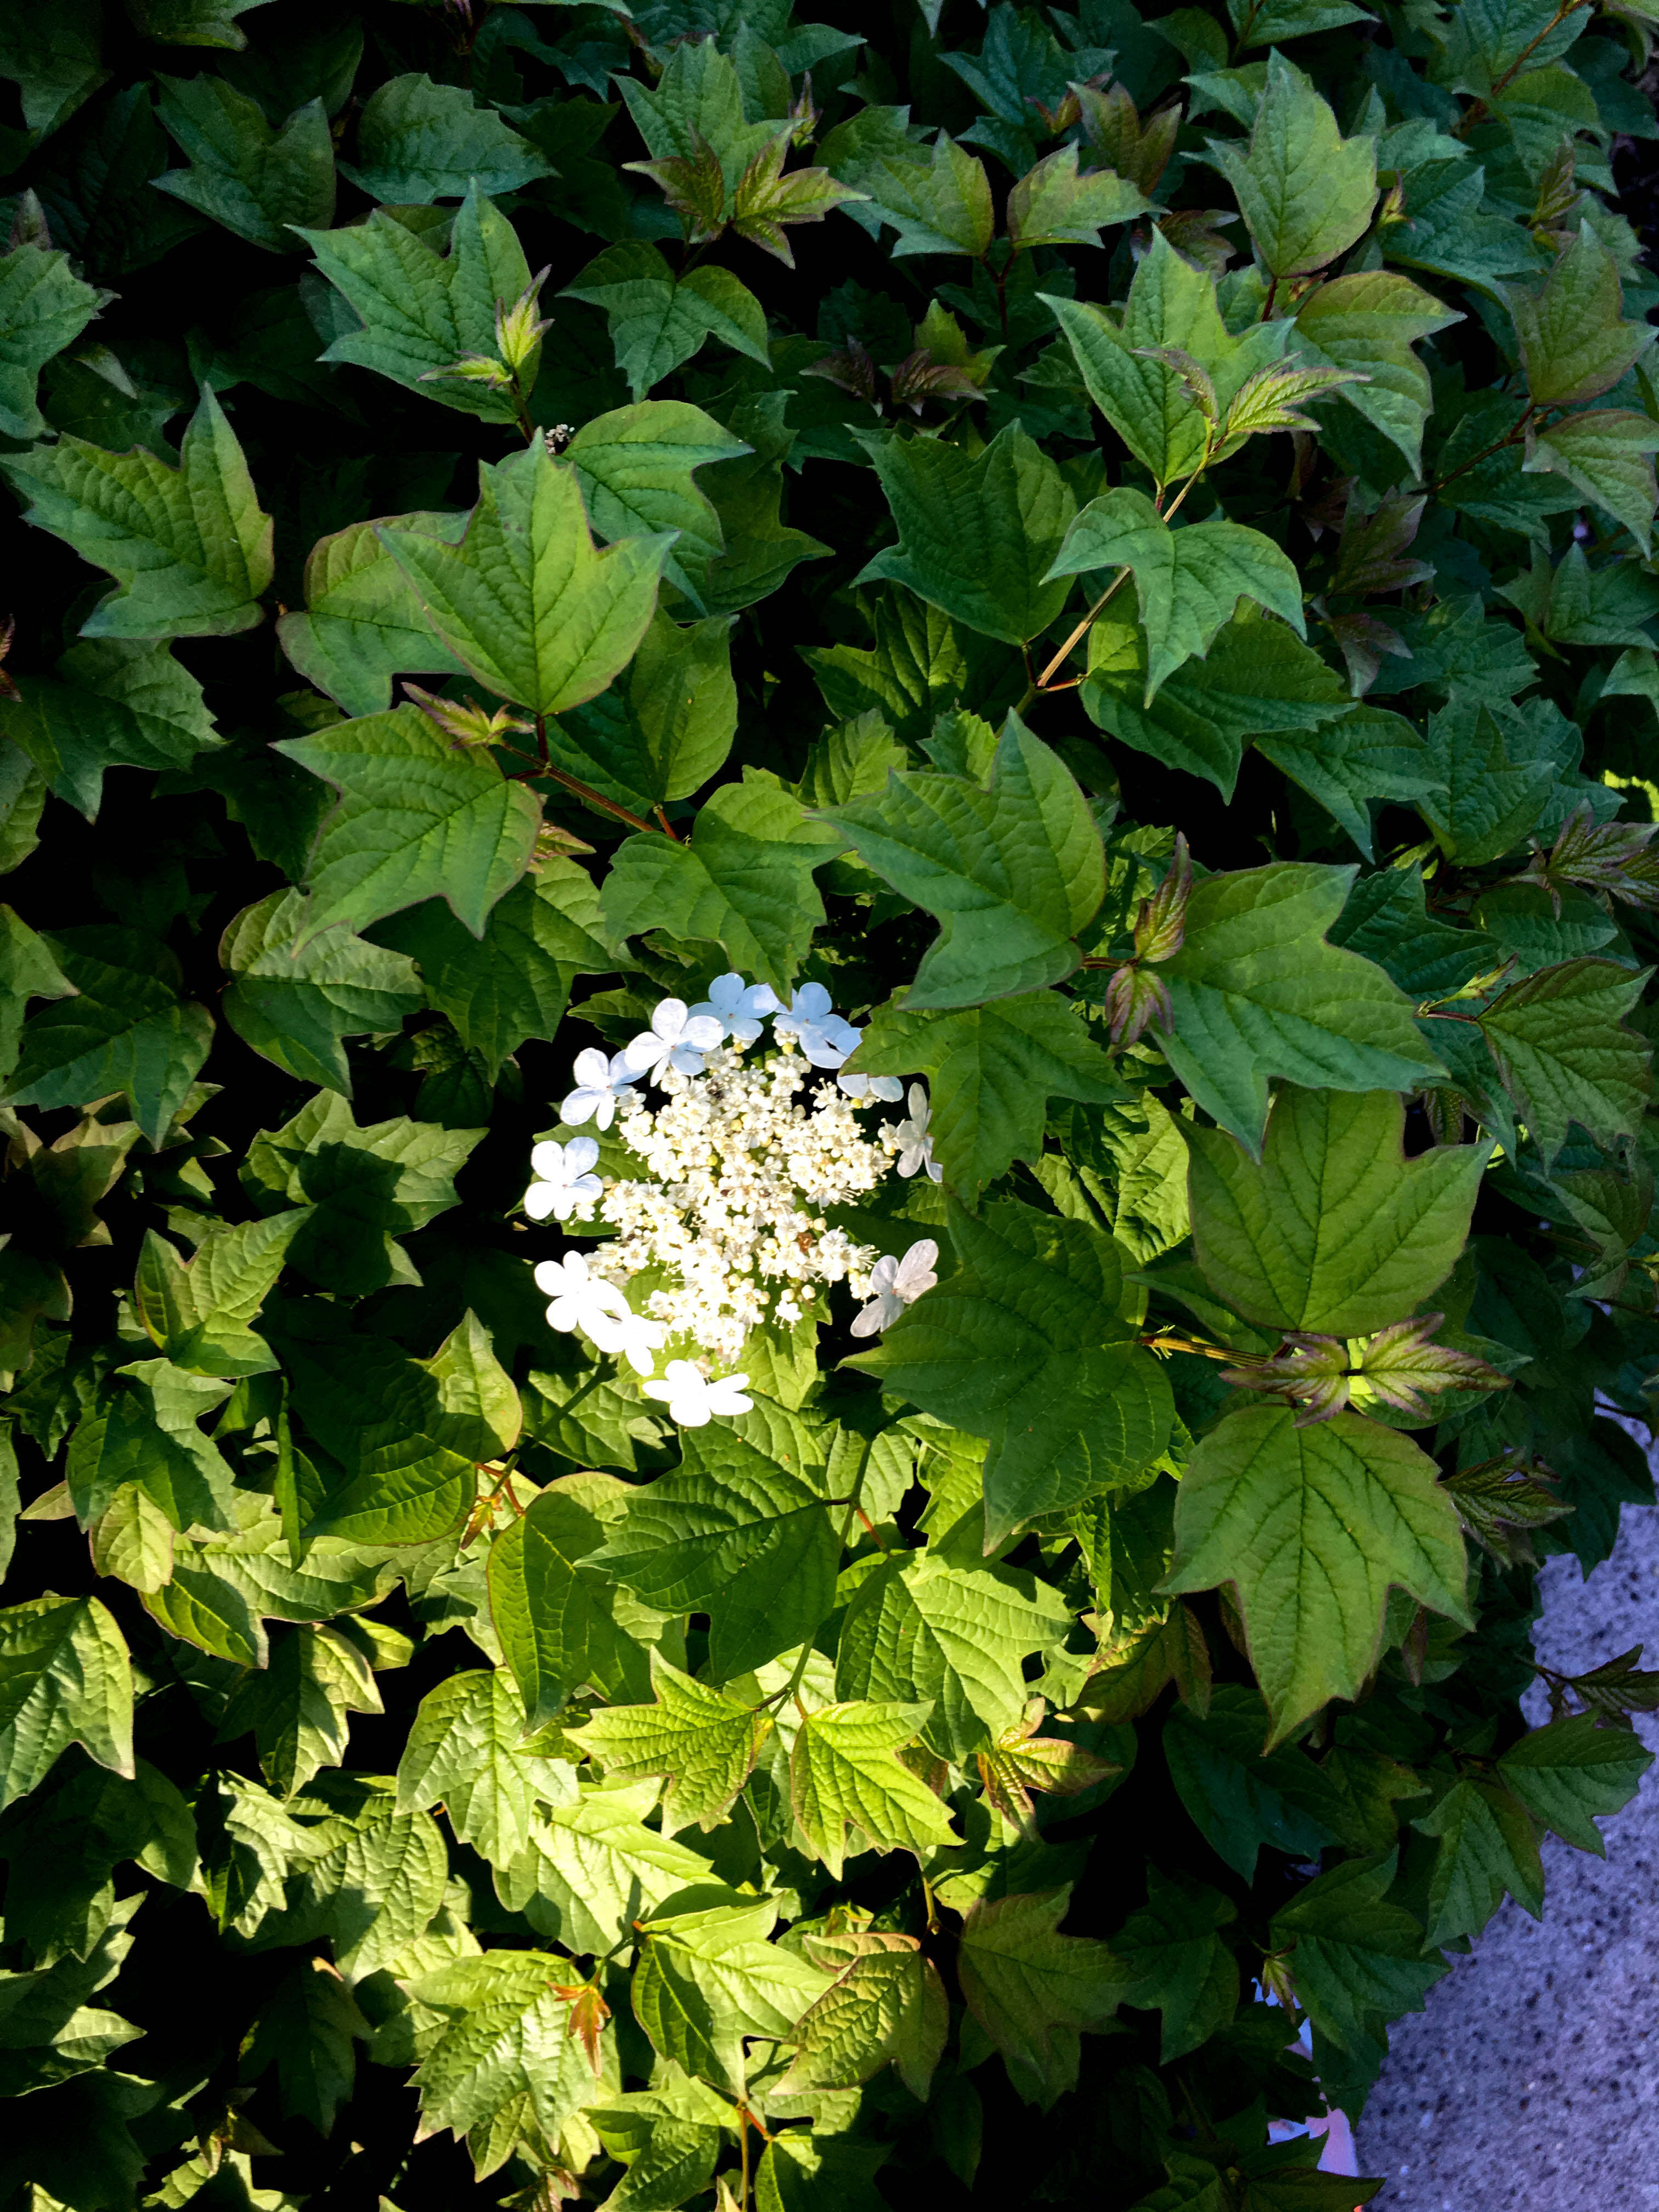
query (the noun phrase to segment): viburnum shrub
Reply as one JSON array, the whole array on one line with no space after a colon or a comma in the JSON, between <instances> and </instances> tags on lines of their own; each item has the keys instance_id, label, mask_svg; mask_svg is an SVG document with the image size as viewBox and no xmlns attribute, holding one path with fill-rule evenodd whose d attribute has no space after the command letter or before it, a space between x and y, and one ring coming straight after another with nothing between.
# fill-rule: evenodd
<instances>
[{"instance_id":1,"label":"viburnum shrub","mask_svg":"<svg viewBox=\"0 0 1659 2212\"><path fill-rule=\"evenodd\" d=\"M1 2212L613 2204L622 2212L866 2212L927 2204L1342 2212L1378 2187L1320 2172L1302 2121L1363 2106L1389 2037L1509 1894L1538 1911L1546 1830L1589 1851L1648 1763L1628 1717L1659 1701L1637 1653L1575 1678L1530 1658L1540 1559L1601 1562L1650 1480L1638 1442L1659 1358L1647 977L1659 938L1654 281L1617 198L1648 162L1650 0L1213 0L1168 13L889 0L797 23L786 0L488 5L482 0L21 0L2 15L0 376L10 650L0 696L4 1601L0 1611Z\"/></svg>"}]
</instances>

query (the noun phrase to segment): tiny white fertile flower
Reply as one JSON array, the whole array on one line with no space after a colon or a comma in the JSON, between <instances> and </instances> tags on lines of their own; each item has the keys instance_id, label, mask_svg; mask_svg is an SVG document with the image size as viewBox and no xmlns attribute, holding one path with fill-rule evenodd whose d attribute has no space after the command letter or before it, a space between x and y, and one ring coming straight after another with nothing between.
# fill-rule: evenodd
<instances>
[{"instance_id":1,"label":"tiny white fertile flower","mask_svg":"<svg viewBox=\"0 0 1659 2212\"><path fill-rule=\"evenodd\" d=\"M659 1086L670 1068L689 1076L703 1073L703 1054L723 1042L720 1019L711 1015L692 1014L684 1000L670 997L660 1002L653 1013L651 1029L635 1036L626 1048L625 1059L630 1072L635 1075L649 1073Z\"/></svg>"},{"instance_id":2,"label":"tiny white fertile flower","mask_svg":"<svg viewBox=\"0 0 1659 2212\"><path fill-rule=\"evenodd\" d=\"M746 985L740 973L729 972L715 979L710 986L708 999L690 1008L691 1018L707 1018L719 1021L725 1036L744 1045L753 1043L761 1035L763 1018L779 1011L781 1003L770 985L763 984Z\"/></svg>"},{"instance_id":3,"label":"tiny white fertile flower","mask_svg":"<svg viewBox=\"0 0 1659 2212\"><path fill-rule=\"evenodd\" d=\"M774 1018L775 1034L780 1038L793 1036L810 1065L825 1068L838 1068L854 1050L863 1033L833 1012L829 993L822 984L808 983L796 991L787 1009L779 1012Z\"/></svg>"},{"instance_id":4,"label":"tiny white fertile flower","mask_svg":"<svg viewBox=\"0 0 1659 2212\"><path fill-rule=\"evenodd\" d=\"M924 1086L913 1083L908 1092L909 1118L896 1126L895 1133L901 1147L896 1164L901 1177L912 1177L923 1168L936 1184L942 1180L943 1168L934 1160L930 1130L931 1108Z\"/></svg>"},{"instance_id":5,"label":"tiny white fertile flower","mask_svg":"<svg viewBox=\"0 0 1659 2212\"><path fill-rule=\"evenodd\" d=\"M741 1371L721 1378L706 1379L691 1362L674 1359L669 1363L664 1377L644 1384L646 1395L666 1401L670 1418L682 1426L703 1426L716 1416L732 1416L750 1411L752 1401L743 1393L748 1376Z\"/></svg>"},{"instance_id":6,"label":"tiny white fertile flower","mask_svg":"<svg viewBox=\"0 0 1659 2212\"><path fill-rule=\"evenodd\" d=\"M870 1337L889 1328L911 1303L937 1285L933 1268L939 1255L936 1242L927 1238L910 1246L900 1261L885 1255L878 1260L870 1277L871 1302L862 1308L851 1324L851 1334L861 1338Z\"/></svg>"},{"instance_id":7,"label":"tiny white fertile flower","mask_svg":"<svg viewBox=\"0 0 1659 2212\"><path fill-rule=\"evenodd\" d=\"M598 1341L592 1325L597 1322L603 1329L608 1318L612 1324L632 1315L623 1293L611 1283L591 1273L588 1260L582 1253L568 1252L562 1261L547 1261L536 1267L534 1279L538 1287L552 1297L546 1316L550 1327L562 1333L584 1332Z\"/></svg>"},{"instance_id":8,"label":"tiny white fertile flower","mask_svg":"<svg viewBox=\"0 0 1659 2212\"><path fill-rule=\"evenodd\" d=\"M591 1315L584 1330L598 1350L627 1360L639 1376L649 1377L654 1371L654 1354L666 1342L669 1332L665 1325L628 1311L618 1316L609 1313Z\"/></svg>"},{"instance_id":9,"label":"tiny white fertile flower","mask_svg":"<svg viewBox=\"0 0 1659 2212\"><path fill-rule=\"evenodd\" d=\"M609 1130L618 1108L633 1104L638 1097L629 1083L630 1069L625 1052L609 1059L601 1049L588 1047L578 1054L573 1071L578 1087L566 1097L560 1111L566 1124L577 1127L592 1118L600 1130Z\"/></svg>"},{"instance_id":10,"label":"tiny white fertile flower","mask_svg":"<svg viewBox=\"0 0 1659 2212\"><path fill-rule=\"evenodd\" d=\"M895 1077L842 1073L836 1078L838 1087L856 1103L898 1103L903 1097L903 1085Z\"/></svg>"},{"instance_id":11,"label":"tiny white fertile flower","mask_svg":"<svg viewBox=\"0 0 1659 2212\"><path fill-rule=\"evenodd\" d=\"M550 1212L562 1223L578 1206L594 1202L604 1194L601 1179L589 1171L598 1161L599 1148L593 1138L580 1137L562 1145L555 1140L539 1143L532 1150L531 1163L535 1177L526 1194L525 1208L532 1219L545 1219Z\"/></svg>"}]
</instances>

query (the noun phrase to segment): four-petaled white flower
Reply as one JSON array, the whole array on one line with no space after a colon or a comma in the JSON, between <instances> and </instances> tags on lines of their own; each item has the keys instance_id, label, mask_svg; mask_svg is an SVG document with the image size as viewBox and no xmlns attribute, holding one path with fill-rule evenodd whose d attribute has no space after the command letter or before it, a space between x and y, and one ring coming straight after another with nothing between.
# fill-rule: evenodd
<instances>
[{"instance_id":1,"label":"four-petaled white flower","mask_svg":"<svg viewBox=\"0 0 1659 2212\"><path fill-rule=\"evenodd\" d=\"M864 1103L878 1102L891 1103L899 1102L903 1097L903 1085L895 1077L841 1073L836 1077L838 1087L856 1103Z\"/></svg>"},{"instance_id":2,"label":"four-petaled white flower","mask_svg":"<svg viewBox=\"0 0 1659 2212\"><path fill-rule=\"evenodd\" d=\"M638 1097L629 1080L632 1072L625 1052L609 1059L601 1048L586 1048L577 1055L573 1071L578 1087L565 1097L560 1111L566 1124L577 1127L592 1118L600 1130L609 1130L619 1106L632 1105Z\"/></svg>"},{"instance_id":3,"label":"four-petaled white flower","mask_svg":"<svg viewBox=\"0 0 1659 2212\"><path fill-rule=\"evenodd\" d=\"M593 1325L597 1322L601 1328L633 1317L626 1297L614 1285L591 1273L588 1259L581 1252L567 1252L562 1261L544 1261L533 1271L536 1285L552 1298L546 1315L550 1326L563 1334L580 1331L599 1341Z\"/></svg>"},{"instance_id":4,"label":"four-petaled white flower","mask_svg":"<svg viewBox=\"0 0 1659 2212\"><path fill-rule=\"evenodd\" d=\"M715 979L709 988L708 998L690 1009L691 1018L708 1018L719 1021L724 1036L743 1045L753 1043L761 1035L763 1018L780 1011L781 1003L769 984L746 985L740 973L729 972Z\"/></svg>"},{"instance_id":5,"label":"four-petaled white flower","mask_svg":"<svg viewBox=\"0 0 1659 2212\"><path fill-rule=\"evenodd\" d=\"M660 1002L653 1013L651 1029L636 1036L628 1043L624 1057L629 1071L636 1076L648 1073L659 1086L670 1067L689 1076L703 1073L704 1054L722 1043L721 1020L714 1015L693 1014L683 1000L671 997Z\"/></svg>"},{"instance_id":6,"label":"four-petaled white flower","mask_svg":"<svg viewBox=\"0 0 1659 2212\"><path fill-rule=\"evenodd\" d=\"M604 1186L599 1177L589 1172L599 1159L599 1147L594 1139L580 1136L563 1144L546 1140L534 1146L530 1158L536 1180L529 1187L524 1201L526 1212L535 1220L545 1219L550 1213L562 1223L578 1205L596 1201L602 1196Z\"/></svg>"},{"instance_id":7,"label":"four-petaled white flower","mask_svg":"<svg viewBox=\"0 0 1659 2212\"><path fill-rule=\"evenodd\" d=\"M608 1314L593 1314L585 1326L585 1331L598 1350L627 1360L639 1376L648 1377L654 1372L654 1354L666 1342L669 1332L665 1325L628 1310L619 1316Z\"/></svg>"},{"instance_id":8,"label":"four-petaled white flower","mask_svg":"<svg viewBox=\"0 0 1659 2212\"><path fill-rule=\"evenodd\" d=\"M896 1164L901 1177L913 1177L923 1168L936 1184L942 1180L943 1170L933 1157L933 1141L929 1128L931 1109L925 1087L913 1083L908 1091L909 1118L896 1126L895 1133L901 1147Z\"/></svg>"},{"instance_id":9,"label":"four-petaled white flower","mask_svg":"<svg viewBox=\"0 0 1659 2212\"><path fill-rule=\"evenodd\" d=\"M930 1238L912 1244L900 1261L889 1255L878 1258L870 1277L871 1302L861 1309L851 1324L851 1334L861 1338L872 1337L891 1325L911 1303L937 1284L933 1267L938 1257L938 1244Z\"/></svg>"},{"instance_id":10,"label":"four-petaled white flower","mask_svg":"<svg viewBox=\"0 0 1659 2212\"><path fill-rule=\"evenodd\" d=\"M669 1361L664 1377L644 1383L645 1395L666 1401L670 1418L682 1426L703 1426L716 1416L732 1416L748 1412L753 1401L743 1393L749 1378L744 1372L708 1380L690 1360Z\"/></svg>"},{"instance_id":11,"label":"four-petaled white flower","mask_svg":"<svg viewBox=\"0 0 1659 2212\"><path fill-rule=\"evenodd\" d=\"M807 983L795 992L788 1009L779 1012L774 1018L774 1033L780 1038L793 1036L811 1066L830 1069L839 1068L858 1043L862 1032L833 1012L829 993L822 984Z\"/></svg>"}]
</instances>

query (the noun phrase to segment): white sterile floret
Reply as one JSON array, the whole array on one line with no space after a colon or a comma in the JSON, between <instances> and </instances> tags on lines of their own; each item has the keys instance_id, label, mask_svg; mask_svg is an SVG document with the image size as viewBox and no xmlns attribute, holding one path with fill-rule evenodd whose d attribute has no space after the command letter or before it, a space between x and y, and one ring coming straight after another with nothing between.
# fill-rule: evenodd
<instances>
[{"instance_id":1,"label":"white sterile floret","mask_svg":"<svg viewBox=\"0 0 1659 2212\"><path fill-rule=\"evenodd\" d=\"M632 1315L625 1295L611 1283L592 1273L587 1257L580 1252L568 1252L562 1261L544 1261L533 1271L536 1285L552 1298L545 1316L552 1328L565 1334L579 1330L592 1336L596 1320L603 1327L608 1316L612 1323Z\"/></svg>"},{"instance_id":2,"label":"white sterile floret","mask_svg":"<svg viewBox=\"0 0 1659 2212\"><path fill-rule=\"evenodd\" d=\"M667 1341L668 1331L665 1325L626 1310L620 1316L607 1313L593 1313L584 1326L586 1333L598 1350L627 1360L639 1376L649 1377L654 1371L655 1354Z\"/></svg>"},{"instance_id":3,"label":"white sterile floret","mask_svg":"<svg viewBox=\"0 0 1659 2212\"><path fill-rule=\"evenodd\" d=\"M618 1134L646 1172L617 1179L607 1188L598 1212L618 1234L605 1248L604 1267L622 1283L647 1270L655 1286L639 1298L642 1311L716 1362L734 1363L751 1328L765 1324L791 1328L805 1315L819 1286L845 1281L860 1299L876 1254L827 1220L825 1207L858 1203L889 1171L896 1146L890 1130L866 1134L851 1100L832 1087L811 1090L811 1070L792 1049L753 1064L736 1045L709 1052L706 1073L695 1079L670 1067L665 1073L666 1099L652 1107L642 1102L622 1119Z\"/></svg>"},{"instance_id":4,"label":"white sterile floret","mask_svg":"<svg viewBox=\"0 0 1659 2212\"><path fill-rule=\"evenodd\" d=\"M764 1018L779 1012L781 1004L770 985L763 984L746 985L740 973L729 972L715 979L709 988L708 998L690 1008L691 1018L709 1018L720 1022L724 1036L740 1044L751 1044L760 1037Z\"/></svg>"},{"instance_id":5,"label":"white sterile floret","mask_svg":"<svg viewBox=\"0 0 1659 2212\"><path fill-rule=\"evenodd\" d=\"M932 1238L913 1243L900 1260L886 1255L878 1260L868 1281L872 1302L862 1308L851 1324L852 1335L867 1339L890 1327L912 1302L936 1285L937 1277L933 1271L938 1257L938 1245Z\"/></svg>"},{"instance_id":6,"label":"white sterile floret","mask_svg":"<svg viewBox=\"0 0 1659 2212\"><path fill-rule=\"evenodd\" d=\"M601 1178L589 1172L599 1160L599 1147L593 1139L580 1136L562 1145L554 1140L539 1143L532 1150L531 1163L535 1177L525 1195L525 1209L532 1219L543 1220L551 1214L563 1223L575 1212L584 1219L592 1218L592 1207L603 1194Z\"/></svg>"},{"instance_id":7,"label":"white sterile floret","mask_svg":"<svg viewBox=\"0 0 1659 2212\"><path fill-rule=\"evenodd\" d=\"M647 1395L666 1401L669 1417L682 1426L705 1426L714 1416L731 1417L750 1410L753 1401L743 1393L749 1376L742 1372L708 1380L690 1360L670 1361L664 1377L644 1384Z\"/></svg>"},{"instance_id":8,"label":"white sterile floret","mask_svg":"<svg viewBox=\"0 0 1659 2212\"><path fill-rule=\"evenodd\" d=\"M577 1055L573 1072L578 1087L565 1097L560 1111L566 1124L577 1127L592 1118L600 1130L609 1130L618 1107L633 1104L638 1097L630 1082L631 1072L625 1052L609 1059L601 1049L588 1047Z\"/></svg>"},{"instance_id":9,"label":"white sterile floret","mask_svg":"<svg viewBox=\"0 0 1659 2212\"><path fill-rule=\"evenodd\" d=\"M837 1069L854 1048L863 1033L833 1012L828 990L818 983L808 983L796 991L788 1007L774 1016L774 1031L778 1039L793 1038L809 1063L817 1067Z\"/></svg>"},{"instance_id":10,"label":"white sterile floret","mask_svg":"<svg viewBox=\"0 0 1659 2212\"><path fill-rule=\"evenodd\" d=\"M689 1076L702 1073L705 1053L722 1043L722 1022L714 1015L693 1014L683 1000L671 997L660 1002L653 1013L651 1029L635 1036L626 1048L625 1057L630 1071L636 1075L648 1073L661 1088L671 1069Z\"/></svg>"},{"instance_id":11,"label":"white sterile floret","mask_svg":"<svg viewBox=\"0 0 1659 2212\"><path fill-rule=\"evenodd\" d=\"M901 1176L909 1178L924 1168L934 1183L942 1181L943 1169L934 1159L929 1126L932 1110L924 1086L913 1083L908 1091L908 1119L896 1125L894 1133L899 1150L896 1167Z\"/></svg>"},{"instance_id":12,"label":"white sterile floret","mask_svg":"<svg viewBox=\"0 0 1659 2212\"><path fill-rule=\"evenodd\" d=\"M841 1073L836 1077L837 1086L856 1103L897 1103L904 1097L903 1085L900 1079L893 1077Z\"/></svg>"}]
</instances>

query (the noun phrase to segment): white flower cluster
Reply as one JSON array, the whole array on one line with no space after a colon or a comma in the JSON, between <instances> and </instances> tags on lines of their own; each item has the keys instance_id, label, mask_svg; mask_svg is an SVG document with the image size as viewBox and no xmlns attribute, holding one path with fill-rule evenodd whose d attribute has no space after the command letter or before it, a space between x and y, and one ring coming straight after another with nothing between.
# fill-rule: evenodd
<instances>
[{"instance_id":1,"label":"white flower cluster","mask_svg":"<svg viewBox=\"0 0 1659 2212\"><path fill-rule=\"evenodd\" d=\"M749 1408L741 1373L714 1378L712 1366L735 1358L752 1328L797 1323L818 1286L845 1281L866 1304L852 1326L860 1337L876 1334L933 1284L936 1245L925 1240L896 1261L830 1226L822 1209L862 1200L890 1169L938 1178L923 1086L910 1086L908 1119L866 1135L855 1109L905 1097L895 1078L839 1075L836 1088L811 1085L812 1069L839 1071L861 1033L835 1012L822 985L805 984L785 1007L770 988L730 974L718 979L698 1006L667 998L623 1053L582 1052L562 1111L566 1124L612 1127L647 1173L635 1180L598 1176L599 1143L586 1136L537 1146L525 1208L534 1219L605 1223L618 1233L590 1258L576 1251L537 1268L554 1328L576 1331L652 1379L657 1353L672 1336L700 1347L697 1360L671 1360L665 1378L643 1384L685 1426ZM751 1066L744 1059L769 1018L777 1050ZM623 1287L641 1274L650 1279L636 1311ZM647 1079L665 1097L653 1108L638 1086Z\"/></svg>"}]
</instances>

